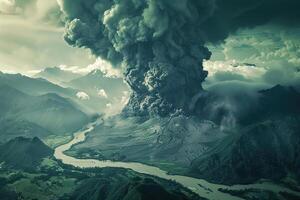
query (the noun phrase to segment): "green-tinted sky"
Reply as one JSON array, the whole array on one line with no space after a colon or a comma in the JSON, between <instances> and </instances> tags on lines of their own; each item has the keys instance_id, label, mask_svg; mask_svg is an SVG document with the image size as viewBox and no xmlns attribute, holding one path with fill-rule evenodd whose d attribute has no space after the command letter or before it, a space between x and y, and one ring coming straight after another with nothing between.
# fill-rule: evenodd
<instances>
[{"instance_id":1,"label":"green-tinted sky","mask_svg":"<svg viewBox=\"0 0 300 200\"><path fill-rule=\"evenodd\" d=\"M8 0L0 0L0 70L7 72L19 72L29 74L46 67L63 65L68 67L75 66L78 68L84 68L95 61L95 57L91 56L89 51L84 49L71 47L64 41L63 36L64 29L61 25L61 14L58 6L55 0L20 0L16 1ZM210 84L218 82L234 80L250 82L259 82L271 84L299 84L300 74L300 26L284 26L271 24L267 24L250 28L243 28L235 32L230 34L228 38L217 44L207 44L213 54L211 60L205 63L205 68L210 72L209 77L207 82Z\"/></svg>"},{"instance_id":2,"label":"green-tinted sky","mask_svg":"<svg viewBox=\"0 0 300 200\"><path fill-rule=\"evenodd\" d=\"M247 79L266 82L270 84L300 84L300 37L300 27L287 27L271 25L265 25L249 29L245 29L241 30L227 38L223 44L217 45L209 45L213 53L211 60L206 63L207 68L211 68L211 77L215 72L218 76L224 71L227 75L234 79L231 73L237 73L242 75Z\"/></svg>"},{"instance_id":3,"label":"green-tinted sky","mask_svg":"<svg viewBox=\"0 0 300 200\"><path fill-rule=\"evenodd\" d=\"M55 0L40 0L33 4L29 1L23 0L21 5L14 5L13 1L5 0L0 0L0 70L7 72L19 72L29 74L42 68L61 65L85 67L94 62L95 58L91 56L88 50L85 50L71 47L64 42L63 37L64 28L59 26L59 20L56 13L60 11ZM23 5L28 5L27 7Z\"/></svg>"}]
</instances>

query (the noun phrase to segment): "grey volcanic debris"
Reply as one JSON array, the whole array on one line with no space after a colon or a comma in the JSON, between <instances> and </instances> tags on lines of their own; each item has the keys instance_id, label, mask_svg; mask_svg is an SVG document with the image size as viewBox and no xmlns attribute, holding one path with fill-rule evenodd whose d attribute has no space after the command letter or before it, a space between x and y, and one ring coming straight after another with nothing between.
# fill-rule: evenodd
<instances>
[{"instance_id":1,"label":"grey volcanic debris","mask_svg":"<svg viewBox=\"0 0 300 200\"><path fill-rule=\"evenodd\" d=\"M269 22L274 23L292 23L300 17L296 9L300 3L296 0L247 0L243 1L235 0L224 1L220 0L88 0L59 0L62 10L66 16L66 24L65 39L70 45L91 49L93 54L109 61L115 66L121 67L124 73L124 78L132 90L132 94L126 109L127 113L150 114L158 114L163 116L176 110L182 110L188 113L193 106L189 106L203 90L201 84L205 79L207 74L202 65L203 60L210 58L211 54L205 46L205 42L216 42L226 38L228 34L242 27L255 26Z\"/></svg>"}]
</instances>

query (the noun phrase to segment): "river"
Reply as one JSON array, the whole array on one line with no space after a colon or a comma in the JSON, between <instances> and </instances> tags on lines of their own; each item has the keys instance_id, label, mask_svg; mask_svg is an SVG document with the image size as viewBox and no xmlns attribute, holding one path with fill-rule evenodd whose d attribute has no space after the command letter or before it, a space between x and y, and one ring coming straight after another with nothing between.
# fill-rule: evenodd
<instances>
[{"instance_id":1,"label":"river","mask_svg":"<svg viewBox=\"0 0 300 200\"><path fill-rule=\"evenodd\" d=\"M100 124L100 120L87 125L84 129L75 133L73 139L71 141L56 148L54 154L55 158L62 161L65 165L66 164L81 168L95 168L116 167L130 169L136 172L175 181L180 184L196 193L200 196L212 200L241 200L242 198L232 196L226 193L220 192L219 189L229 189L233 190L248 189L255 189L268 190L277 193L281 191L288 192L300 196L300 193L289 189L282 186L267 182L257 184L241 185L237 185L229 186L210 183L202 179L199 179L186 176L176 175L171 175L164 171L156 167L143 164L135 162L119 162L107 160L105 161L93 159L78 159L64 154L64 152L70 149L74 145L85 141L87 134L93 130L96 126Z\"/></svg>"}]
</instances>

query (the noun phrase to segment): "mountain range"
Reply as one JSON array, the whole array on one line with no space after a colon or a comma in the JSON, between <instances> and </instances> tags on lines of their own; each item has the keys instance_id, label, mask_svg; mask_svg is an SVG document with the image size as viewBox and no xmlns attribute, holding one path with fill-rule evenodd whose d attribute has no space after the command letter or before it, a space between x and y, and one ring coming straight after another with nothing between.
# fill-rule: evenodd
<instances>
[{"instance_id":1,"label":"mountain range","mask_svg":"<svg viewBox=\"0 0 300 200\"><path fill-rule=\"evenodd\" d=\"M197 106L203 106L204 113L202 117L185 116L179 113L175 114L168 118L156 118L148 119L126 118L122 115L109 118L92 132L86 142L78 145L69 152L80 156L94 157L105 159L142 162L159 166L169 171L187 174L196 177L203 178L212 182L225 184L252 183L262 179L267 179L279 181L290 175L300 181L299 169L300 165L300 105L300 93L292 87L277 85L272 88L256 91L252 98L237 95L233 95L231 101L232 105L238 105L236 110L232 113L221 106L219 110L210 110L222 100L222 96L217 97L209 91L203 102ZM90 118L84 108L91 110L98 111L105 109L107 105L115 102L119 104L127 88L122 79L106 77L100 70L94 70L86 75L80 76L69 74L69 79L58 84L39 78L32 78L18 74L13 75L0 73L0 136L2 143L19 136L46 138L50 135L59 135L77 130L88 122ZM79 189L74 193L76 197L83 192L83 196L97 193L99 188L102 188L102 180L96 180L91 181L99 186L86 193ZM85 99L78 98L78 91L85 94L89 97ZM43 77L47 78L47 74L53 71L48 70L43 70ZM129 189L138 194L136 188L130 185ZM228 120L229 126L224 128L224 119ZM53 72L61 74L62 79L63 73L57 68ZM144 185L143 181L137 184ZM214 116L210 119L210 113Z\"/></svg>"},{"instance_id":2,"label":"mountain range","mask_svg":"<svg viewBox=\"0 0 300 200\"><path fill-rule=\"evenodd\" d=\"M218 143L210 151L194 160L191 165L191 174L218 183L251 183L260 179L265 179L280 180L290 175L294 176L298 180L300 180L300 175L299 171L300 163L300 104L300 93L293 88L278 85L269 89L259 91L260 96L258 106L244 121L245 123L234 132Z\"/></svg>"},{"instance_id":3,"label":"mountain range","mask_svg":"<svg viewBox=\"0 0 300 200\"><path fill-rule=\"evenodd\" d=\"M108 105L114 105L115 107L119 106L122 99L128 95L128 87L124 82L122 78L114 77L107 77L100 69L96 69L85 75L62 84L67 87L75 88L86 93L89 97L88 103L89 102L93 109L98 110L106 110Z\"/></svg>"},{"instance_id":4,"label":"mountain range","mask_svg":"<svg viewBox=\"0 0 300 200\"><path fill-rule=\"evenodd\" d=\"M64 97L75 97L77 91L73 89L69 88L64 88L56 84L50 82L45 79L39 78L33 78L20 74L9 74L0 72L0 85L7 85L23 92L30 95L41 95L49 93L55 93Z\"/></svg>"},{"instance_id":5,"label":"mountain range","mask_svg":"<svg viewBox=\"0 0 300 200\"><path fill-rule=\"evenodd\" d=\"M109 159L131 162L141 162L157 166L173 173L179 173L206 179L212 182L225 184L246 183L252 183L261 179L267 179L279 181L290 175L300 181L299 170L300 156L300 110L299 106L300 98L299 92L291 87L277 85L268 89L257 91L255 102L247 101L252 105L252 109L247 109L247 114L242 115L230 126L224 127L224 120L220 120L220 123L191 116L186 116L179 114L166 118L157 118L143 119L118 116L108 119L90 133L86 142L75 146L69 153L75 155L86 158ZM234 120L234 115L229 120Z\"/></svg>"},{"instance_id":6,"label":"mountain range","mask_svg":"<svg viewBox=\"0 0 300 200\"><path fill-rule=\"evenodd\" d=\"M33 77L44 77L42 78L34 78L19 74L9 74L0 72L0 108L1 112L0 119L0 137L3 142L18 136L37 136L41 138L45 138L50 135L59 135L76 130L88 121L89 117L97 113L102 113L111 106L114 110L121 102L127 87L120 78L111 78L107 77L99 70L95 70L85 75L78 75L56 67L54 68L47 68ZM53 83L43 78L55 77L64 79L59 83ZM87 98L81 98L80 94L85 94Z\"/></svg>"},{"instance_id":7,"label":"mountain range","mask_svg":"<svg viewBox=\"0 0 300 200\"><path fill-rule=\"evenodd\" d=\"M107 95L111 98L120 96L120 95L123 91L127 91L128 89L122 78L116 77L108 77L99 69L95 69L90 72L84 76L80 77L77 78L65 83L68 86L82 90L86 91L88 93L93 94L97 94L97 90L102 89L106 90L107 91Z\"/></svg>"},{"instance_id":8,"label":"mountain range","mask_svg":"<svg viewBox=\"0 0 300 200\"><path fill-rule=\"evenodd\" d=\"M43 137L51 133L55 135L63 134L67 132L72 132L80 128L89 121L89 116L77 108L76 104L71 101L53 93L50 93L38 96L34 96L26 94L16 89L6 85L2 85L0 88L0 108L1 112L0 121L1 138L5 138L7 141L11 136L26 135Z\"/></svg>"},{"instance_id":9,"label":"mountain range","mask_svg":"<svg viewBox=\"0 0 300 200\"><path fill-rule=\"evenodd\" d=\"M126 101L129 95L128 88L124 82L122 78L116 77L109 77L99 69L95 69L88 73L83 75L64 70L57 67L51 68L46 68L42 71L34 75L35 78L42 78L49 81L54 83L68 91L62 93L68 97L74 98L76 95L75 101L84 109L88 112L105 112L113 107L117 110L121 110L124 103L119 103ZM58 94L62 95L61 93Z\"/></svg>"},{"instance_id":10,"label":"mountain range","mask_svg":"<svg viewBox=\"0 0 300 200\"><path fill-rule=\"evenodd\" d=\"M64 82L68 82L72 80L80 77L82 75L74 73L70 71L63 70L58 67L47 67L38 73L33 76L36 78L42 78L54 83L59 84Z\"/></svg>"}]
</instances>

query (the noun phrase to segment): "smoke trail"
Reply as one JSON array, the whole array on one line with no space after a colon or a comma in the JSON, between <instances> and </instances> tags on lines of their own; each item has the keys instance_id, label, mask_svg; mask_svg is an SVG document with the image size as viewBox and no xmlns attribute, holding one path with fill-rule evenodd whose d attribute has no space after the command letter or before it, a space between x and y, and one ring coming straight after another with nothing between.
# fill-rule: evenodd
<instances>
[{"instance_id":1,"label":"smoke trail","mask_svg":"<svg viewBox=\"0 0 300 200\"><path fill-rule=\"evenodd\" d=\"M189 111L189 106L194 97L202 91L201 84L207 76L207 72L203 70L202 63L204 59L209 59L211 54L204 45L207 41L218 41L223 39L231 32L241 27L257 25L271 21L277 16L279 21L299 17L294 7L300 4L295 0L247 0L243 1L237 0L109 0L60 0L59 2L63 11L67 17L65 39L70 45L92 49L92 53L111 62L115 66L122 67L125 79L132 90L132 95L125 110L129 113L166 115L171 112L177 110ZM258 18L254 13L258 13Z\"/></svg>"}]
</instances>

